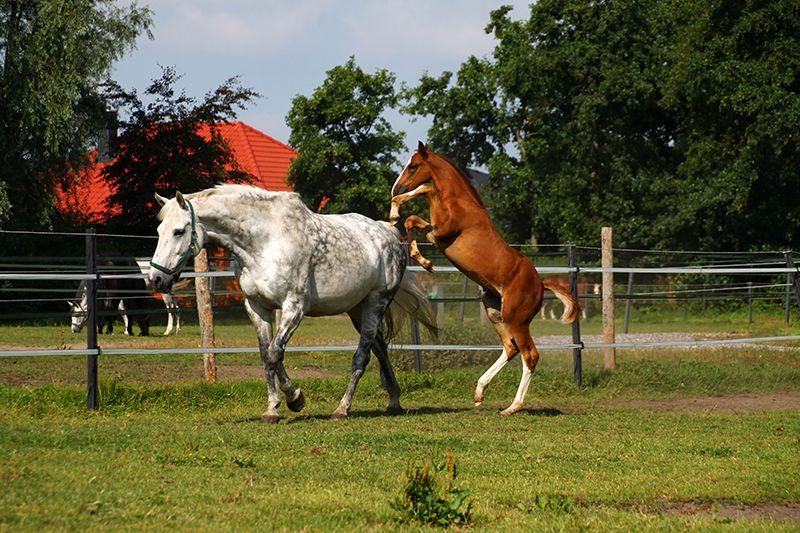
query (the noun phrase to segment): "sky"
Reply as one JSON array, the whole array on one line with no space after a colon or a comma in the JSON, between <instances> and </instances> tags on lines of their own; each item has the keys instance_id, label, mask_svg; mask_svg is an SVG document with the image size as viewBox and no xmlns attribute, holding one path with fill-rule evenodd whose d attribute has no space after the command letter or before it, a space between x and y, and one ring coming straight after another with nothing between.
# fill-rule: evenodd
<instances>
[{"instance_id":1,"label":"sky","mask_svg":"<svg viewBox=\"0 0 800 533\"><path fill-rule=\"evenodd\" d=\"M356 64L369 74L383 68L395 74L398 88L401 81L414 85L425 72L437 76L446 70L455 72L469 56L490 57L496 41L484 32L491 11L503 5L513 5L512 19L527 18L529 0L247 0L139 0L138 5L150 7L153 12L152 40L143 35L137 41L137 47L116 64L112 77L126 89L136 89L141 93L151 80L160 77L162 66L173 66L183 77L177 85L198 100L233 76L239 76L243 86L253 89L263 95L239 114L239 119L284 143L288 142L290 131L284 120L296 95L310 96L326 77L326 71L355 56ZM392 113L386 115L395 130L406 132L407 155L413 152L418 140L424 140L431 120ZM129 5L131 1L119 0L118 5Z\"/></svg>"}]
</instances>

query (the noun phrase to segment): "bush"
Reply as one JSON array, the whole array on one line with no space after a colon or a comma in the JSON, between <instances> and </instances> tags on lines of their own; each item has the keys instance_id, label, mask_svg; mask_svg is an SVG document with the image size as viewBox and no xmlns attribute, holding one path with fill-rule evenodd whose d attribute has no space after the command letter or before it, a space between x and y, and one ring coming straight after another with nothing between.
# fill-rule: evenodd
<instances>
[{"instance_id":1,"label":"bush","mask_svg":"<svg viewBox=\"0 0 800 533\"><path fill-rule=\"evenodd\" d=\"M469 490L455 487L455 479L457 475L455 462L451 451L448 447L445 452L445 461L438 463L434 461L427 462L421 466L410 464L406 470L406 480L401 496L391 503L392 507L400 513L400 520L406 522L415 521L445 527L452 525L468 525L472 522L471 502L468 502L464 511L459 510L469 495Z\"/></svg>"}]
</instances>

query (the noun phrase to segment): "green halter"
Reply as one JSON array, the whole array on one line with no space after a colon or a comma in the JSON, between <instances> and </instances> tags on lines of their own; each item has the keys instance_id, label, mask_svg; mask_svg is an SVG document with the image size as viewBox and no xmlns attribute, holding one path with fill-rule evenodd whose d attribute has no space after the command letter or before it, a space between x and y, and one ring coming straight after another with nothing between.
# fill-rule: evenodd
<instances>
[{"instance_id":1,"label":"green halter","mask_svg":"<svg viewBox=\"0 0 800 533\"><path fill-rule=\"evenodd\" d=\"M200 249L198 242L196 230L196 219L193 207L187 199L185 202L189 209L191 218L191 241L189 246L185 252L181 255L179 260L175 267L171 269L168 268L150 261L150 266L166 274L173 276L173 281L177 281L180 276L180 271L186 264L190 257L194 257L199 253Z\"/></svg>"}]
</instances>

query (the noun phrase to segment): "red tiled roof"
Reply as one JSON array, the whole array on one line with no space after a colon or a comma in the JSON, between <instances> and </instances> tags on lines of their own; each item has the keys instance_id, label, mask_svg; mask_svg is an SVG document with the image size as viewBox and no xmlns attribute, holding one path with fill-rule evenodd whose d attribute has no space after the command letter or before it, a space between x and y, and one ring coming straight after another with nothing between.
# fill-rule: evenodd
<instances>
[{"instance_id":1,"label":"red tiled roof","mask_svg":"<svg viewBox=\"0 0 800 533\"><path fill-rule=\"evenodd\" d=\"M288 146L242 122L222 123L217 126L222 136L230 147L240 169L254 176L253 184L271 191L292 191L291 187L286 183L289 167L297 152ZM96 153L91 156L94 163L76 177L69 189L57 189L55 203L58 210L74 219L77 223L96 224L108 219L109 214L104 204L111 193L110 187L101 177L101 171L107 163L95 162ZM209 135L209 127L205 126L200 132L205 136Z\"/></svg>"}]
</instances>

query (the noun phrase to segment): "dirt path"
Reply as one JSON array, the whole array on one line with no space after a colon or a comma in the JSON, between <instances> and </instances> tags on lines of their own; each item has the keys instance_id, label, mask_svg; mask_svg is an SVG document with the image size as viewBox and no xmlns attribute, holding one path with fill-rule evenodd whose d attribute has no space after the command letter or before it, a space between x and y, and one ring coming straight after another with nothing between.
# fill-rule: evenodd
<instances>
[{"instance_id":1,"label":"dirt path","mask_svg":"<svg viewBox=\"0 0 800 533\"><path fill-rule=\"evenodd\" d=\"M639 409L657 412L714 413L750 413L793 410L800 411L800 392L779 392L775 393L747 394L706 397L661 399L657 400L614 400L602 403L601 406L611 408Z\"/></svg>"}]
</instances>

